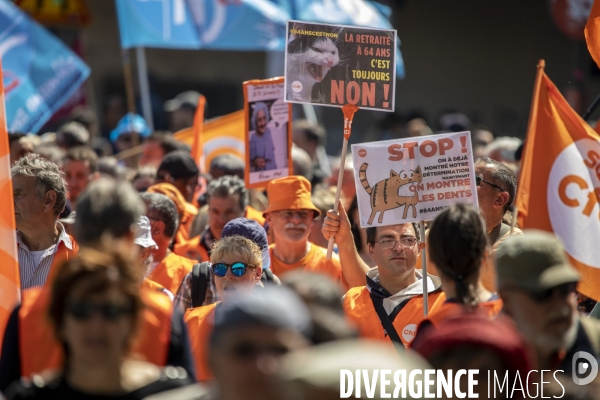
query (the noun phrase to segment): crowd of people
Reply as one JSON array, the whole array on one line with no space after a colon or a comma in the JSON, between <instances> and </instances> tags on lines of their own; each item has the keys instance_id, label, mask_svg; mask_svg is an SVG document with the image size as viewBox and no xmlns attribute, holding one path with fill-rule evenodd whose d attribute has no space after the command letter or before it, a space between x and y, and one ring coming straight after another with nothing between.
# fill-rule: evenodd
<instances>
[{"instance_id":1,"label":"crowd of people","mask_svg":"<svg viewBox=\"0 0 600 400\"><path fill-rule=\"evenodd\" d=\"M0 354L0 392L8 399L227 399L340 399L340 370L480 370L476 393L489 398L490 372L510 382L497 398L528 397L531 389L562 398L599 399L599 384L574 385L575 355L583 351L600 358L600 313L593 300L576 293L581 276L571 264L558 238L547 232L520 230L511 211L516 195L520 145L514 138L495 138L487 128L470 125L461 114L449 114L439 120L443 131L472 130L479 209L461 204L452 205L423 227L417 222L361 229L351 163L343 164L324 154L325 128L304 120L294 122L293 175L270 181L264 190L248 189L244 181L244 161L229 153L213 158L207 171L200 171L187 146L177 141L171 132L151 132L141 117L127 114L110 133L108 146L90 132L82 119L67 122L55 133L38 136L11 133L9 139L22 300L8 319ZM376 139L434 133L421 117L387 125ZM189 91L164 105L172 114L198 101ZM333 210L339 168L346 170L339 212ZM176 119L182 129L193 122L183 112ZM326 246L333 237L336 252L328 260ZM557 373L554 384L549 383L542 370ZM521 391L513 393L516 376L521 380Z\"/></svg>"}]
</instances>

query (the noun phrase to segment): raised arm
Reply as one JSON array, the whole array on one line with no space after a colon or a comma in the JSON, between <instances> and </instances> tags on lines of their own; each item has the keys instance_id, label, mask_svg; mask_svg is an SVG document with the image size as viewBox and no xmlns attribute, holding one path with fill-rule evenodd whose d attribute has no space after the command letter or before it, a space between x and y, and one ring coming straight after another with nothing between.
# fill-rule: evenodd
<instances>
[{"instance_id":1,"label":"raised arm","mask_svg":"<svg viewBox=\"0 0 600 400\"><path fill-rule=\"evenodd\" d=\"M358 253L355 244L347 214L341 202L339 203L339 213L335 213L332 209L328 211L323 223L322 232L325 238L329 240L329 236L334 236L338 249L343 274L345 279L350 287L366 286L366 274L370 268L362 259Z\"/></svg>"}]
</instances>

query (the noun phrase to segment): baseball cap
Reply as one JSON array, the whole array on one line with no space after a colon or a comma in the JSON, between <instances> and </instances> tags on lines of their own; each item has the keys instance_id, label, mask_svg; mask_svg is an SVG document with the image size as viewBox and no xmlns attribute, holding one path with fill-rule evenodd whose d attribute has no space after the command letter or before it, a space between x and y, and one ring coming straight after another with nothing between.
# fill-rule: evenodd
<instances>
[{"instance_id":1,"label":"baseball cap","mask_svg":"<svg viewBox=\"0 0 600 400\"><path fill-rule=\"evenodd\" d=\"M151 247L158 248L158 247L152 238L151 233L150 220L145 216L141 216L137 224L138 228L136 233L136 237L133 243L141 246L145 248Z\"/></svg>"},{"instance_id":2,"label":"baseball cap","mask_svg":"<svg viewBox=\"0 0 600 400\"><path fill-rule=\"evenodd\" d=\"M263 217L270 212L281 210L298 209L309 209L315 211L315 216L319 216L321 212L313 203L311 197L311 185L309 181L302 176L287 176L289 177L280 178L270 181L267 187L267 191L269 202L267 209L263 212Z\"/></svg>"},{"instance_id":3,"label":"baseball cap","mask_svg":"<svg viewBox=\"0 0 600 400\"><path fill-rule=\"evenodd\" d=\"M262 270L270 268L270 259L267 235L265 229L256 221L245 218L237 218L228 222L224 227L221 234L222 238L238 235L246 238L258 245L262 253Z\"/></svg>"},{"instance_id":4,"label":"baseball cap","mask_svg":"<svg viewBox=\"0 0 600 400\"><path fill-rule=\"evenodd\" d=\"M129 113L122 118L121 118L117 124L116 128L111 131L110 136L110 141L114 143L122 134L134 132L138 134L143 137L146 137L150 135L151 131L143 117L137 114Z\"/></svg>"},{"instance_id":5,"label":"baseball cap","mask_svg":"<svg viewBox=\"0 0 600 400\"><path fill-rule=\"evenodd\" d=\"M173 151L165 155L157 171L157 176L162 171L168 172L173 179L188 178L198 175L200 171L194 160L188 152L179 150L177 151Z\"/></svg>"},{"instance_id":6,"label":"baseball cap","mask_svg":"<svg viewBox=\"0 0 600 400\"><path fill-rule=\"evenodd\" d=\"M226 303L221 303L218 310L215 314L214 328L210 338L210 344L215 343L224 332L250 325L268 326L293 330L308 337L312 330L311 318L308 308L292 290L283 286L267 285L261 290L254 290L250 296L238 296L233 298Z\"/></svg>"},{"instance_id":7,"label":"baseball cap","mask_svg":"<svg viewBox=\"0 0 600 400\"><path fill-rule=\"evenodd\" d=\"M537 230L526 230L523 235L509 237L500 247L495 254L498 280L498 287L508 287L519 288L531 292L543 291L567 283L580 281L580 275L571 264L560 241L552 234Z\"/></svg>"},{"instance_id":8,"label":"baseball cap","mask_svg":"<svg viewBox=\"0 0 600 400\"><path fill-rule=\"evenodd\" d=\"M172 112L182 107L183 106L187 106L195 109L197 106L199 101L200 93L196 91L186 91L176 95L175 98L169 100L164 103L163 107L166 112Z\"/></svg>"}]
</instances>

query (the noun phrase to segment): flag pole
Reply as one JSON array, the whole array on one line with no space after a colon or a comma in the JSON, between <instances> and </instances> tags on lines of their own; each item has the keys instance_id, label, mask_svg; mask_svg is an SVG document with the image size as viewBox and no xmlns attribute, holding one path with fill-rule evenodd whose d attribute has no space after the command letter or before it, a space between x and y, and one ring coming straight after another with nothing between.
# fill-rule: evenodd
<instances>
[{"instance_id":1,"label":"flag pole","mask_svg":"<svg viewBox=\"0 0 600 400\"><path fill-rule=\"evenodd\" d=\"M428 277L427 273L426 256L426 249L425 230L424 225L425 227L425 221L421 221L420 226L420 234L421 242L419 245L421 249L422 268L423 282L423 298L424 312L424 316L428 316L428 294L427 281Z\"/></svg>"},{"instance_id":2,"label":"flag pole","mask_svg":"<svg viewBox=\"0 0 600 400\"><path fill-rule=\"evenodd\" d=\"M351 128L354 114L360 108L352 104L347 104L342 107L344 115L344 138L340 162L337 186L334 207L334 212L338 214L341 191L343 181L344 169L348 143L348 140L351 134ZM335 238L332 235L329 239L327 251L327 258L329 261L332 257Z\"/></svg>"},{"instance_id":3,"label":"flag pole","mask_svg":"<svg viewBox=\"0 0 600 400\"><path fill-rule=\"evenodd\" d=\"M599 94L589 107L582 117L583 120L587 121L588 119L598 106L600 103L600 94Z\"/></svg>"},{"instance_id":4,"label":"flag pole","mask_svg":"<svg viewBox=\"0 0 600 400\"><path fill-rule=\"evenodd\" d=\"M136 53L138 77L140 89L140 93L143 115L146 122L151 131L154 131L153 120L148 75L145 51L143 47L136 47Z\"/></svg>"}]
</instances>

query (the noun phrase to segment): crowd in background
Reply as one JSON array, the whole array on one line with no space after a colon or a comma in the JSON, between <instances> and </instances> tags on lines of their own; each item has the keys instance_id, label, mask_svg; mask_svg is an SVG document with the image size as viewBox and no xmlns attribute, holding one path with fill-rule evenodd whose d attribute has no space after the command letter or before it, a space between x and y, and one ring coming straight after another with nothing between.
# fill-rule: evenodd
<instances>
[{"instance_id":1,"label":"crowd in background","mask_svg":"<svg viewBox=\"0 0 600 400\"><path fill-rule=\"evenodd\" d=\"M578 386L571 381L572 357L581 350L600 357L600 326L596 302L575 291L580 278L553 234L521 231L512 215L523 143L515 137L495 137L487 127L472 124L463 113L445 112L434 129L420 115L387 120L369 141L471 130L480 210L458 204L447 209L427 225L424 238L417 223L363 229L359 225L353 166L349 156L341 166L338 154L327 155L324 146L327 133L323 126L304 120L293 121L293 176L272 180L264 190L247 189L244 182L244 161L229 153L214 158L206 171L198 169L188 146L174 139L173 132L192 126L199 94L186 91L164 104L172 131L151 131L141 116L129 114L117 118L108 106L103 125L90 109L80 108L55 132L36 135L9 133L22 297L6 328L0 361L0 390L10 399L116 398L123 399L161 398L272 399L334 399L340 396L340 370L480 369L480 381L476 389L482 399L487 397L489 371L508 377L509 387L520 373L523 389L549 380L539 370L564 371L544 388L544 394L579 399L598 399L598 385ZM339 169L344 169L340 211L333 212ZM336 255L326 259L328 238L335 237ZM525 392L504 392L498 398L525 397ZM427 275L420 267L426 251ZM424 318L425 297L430 315ZM428 293L423 294L423 280L427 280Z\"/></svg>"}]
</instances>

